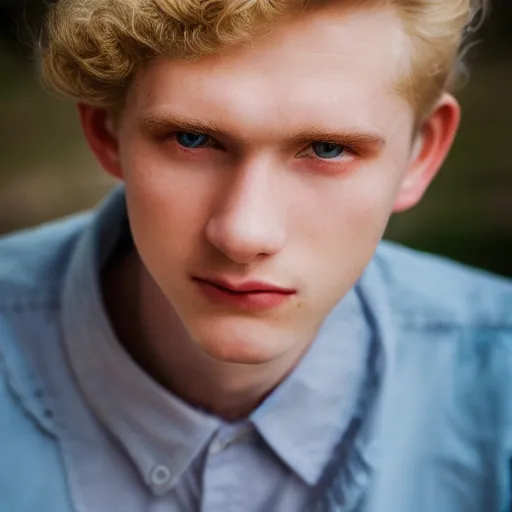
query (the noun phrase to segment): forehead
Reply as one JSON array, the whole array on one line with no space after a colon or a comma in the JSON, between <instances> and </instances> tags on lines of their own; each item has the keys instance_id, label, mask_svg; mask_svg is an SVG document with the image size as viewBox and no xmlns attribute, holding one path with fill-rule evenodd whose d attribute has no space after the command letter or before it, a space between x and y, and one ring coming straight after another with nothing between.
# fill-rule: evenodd
<instances>
[{"instance_id":1,"label":"forehead","mask_svg":"<svg viewBox=\"0 0 512 512\"><path fill-rule=\"evenodd\" d=\"M368 124L385 129L390 117L407 104L396 91L395 87L399 69L403 64L403 53L405 34L399 18L391 8L362 9L353 11L339 8L319 10L297 19L281 23L267 36L248 45L243 45L220 54L189 61L183 60L171 61L160 58L151 62L140 71L130 92L128 102L140 116L153 112L161 115L168 111L174 115L211 118L231 125L226 128L236 130L250 124L256 133L259 127L268 135L275 128L278 133L287 124L320 124L328 129L330 123L338 125L343 120L361 125Z\"/></svg>"}]
</instances>

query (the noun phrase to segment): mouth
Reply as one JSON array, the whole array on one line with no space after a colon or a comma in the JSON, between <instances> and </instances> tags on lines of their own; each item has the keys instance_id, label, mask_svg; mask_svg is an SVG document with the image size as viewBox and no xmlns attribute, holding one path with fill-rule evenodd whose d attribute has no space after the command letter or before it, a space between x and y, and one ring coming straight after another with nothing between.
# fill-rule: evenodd
<instances>
[{"instance_id":1,"label":"mouth","mask_svg":"<svg viewBox=\"0 0 512 512\"><path fill-rule=\"evenodd\" d=\"M228 306L237 309L249 311L259 311L273 309L281 305L297 293L295 289L285 288L261 281L248 281L239 283L235 283L220 279L215 279L193 278L202 292L211 302Z\"/></svg>"}]
</instances>

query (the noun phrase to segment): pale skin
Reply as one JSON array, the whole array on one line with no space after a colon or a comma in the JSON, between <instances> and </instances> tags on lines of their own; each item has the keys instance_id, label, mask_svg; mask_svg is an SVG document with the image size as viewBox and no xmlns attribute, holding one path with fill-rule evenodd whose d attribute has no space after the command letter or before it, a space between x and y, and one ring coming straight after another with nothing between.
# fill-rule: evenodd
<instances>
[{"instance_id":1,"label":"pale skin","mask_svg":"<svg viewBox=\"0 0 512 512\"><path fill-rule=\"evenodd\" d=\"M156 59L140 70L129 90L124 109L115 130L106 110L80 104L81 121L88 143L106 171L125 182L128 210L136 250L108 268L104 275L105 303L120 341L151 376L185 400L231 421L246 416L290 373L311 344L322 321L360 276L378 245L391 214L415 206L438 171L454 139L459 121L459 106L452 96L444 93L418 133L413 135L414 109L395 89L396 70L410 57L402 50L406 36L397 14L386 8L348 12L339 9L314 13L306 19L284 22L262 41L191 62ZM236 284L258 280L294 291L282 304L260 311L249 311L210 300L194 279L222 278ZM191 148L182 143L198 137L205 143ZM330 142L331 153L318 152L320 142Z\"/></svg>"}]
</instances>

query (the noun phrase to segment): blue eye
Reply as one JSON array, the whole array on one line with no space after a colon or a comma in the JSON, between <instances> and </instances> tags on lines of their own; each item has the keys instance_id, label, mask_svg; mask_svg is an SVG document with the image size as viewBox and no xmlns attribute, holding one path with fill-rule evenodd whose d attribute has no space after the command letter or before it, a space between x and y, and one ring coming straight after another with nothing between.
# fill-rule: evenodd
<instances>
[{"instance_id":1,"label":"blue eye","mask_svg":"<svg viewBox=\"0 0 512 512\"><path fill-rule=\"evenodd\" d=\"M208 135L194 133L192 132L176 132L176 138L177 142L184 147L189 149L193 149L203 147L208 143L210 139Z\"/></svg>"},{"instance_id":2,"label":"blue eye","mask_svg":"<svg viewBox=\"0 0 512 512\"><path fill-rule=\"evenodd\" d=\"M319 157L325 159L331 159L337 157L345 151L345 149L342 145L326 142L315 142L311 146L315 154Z\"/></svg>"}]
</instances>

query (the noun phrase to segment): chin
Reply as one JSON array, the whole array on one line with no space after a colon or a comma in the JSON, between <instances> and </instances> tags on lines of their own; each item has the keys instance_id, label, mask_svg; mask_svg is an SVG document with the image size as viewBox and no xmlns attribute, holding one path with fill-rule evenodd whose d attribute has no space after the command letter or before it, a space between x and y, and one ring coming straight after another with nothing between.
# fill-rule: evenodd
<instances>
[{"instance_id":1,"label":"chin","mask_svg":"<svg viewBox=\"0 0 512 512\"><path fill-rule=\"evenodd\" d=\"M194 322L194 328L188 330L191 337L203 352L220 362L251 365L259 365L268 363L279 358L284 354L293 350L297 342L296 338L289 335L273 326L266 325L263 319L245 319L244 318L226 318L201 322Z\"/></svg>"}]
</instances>

